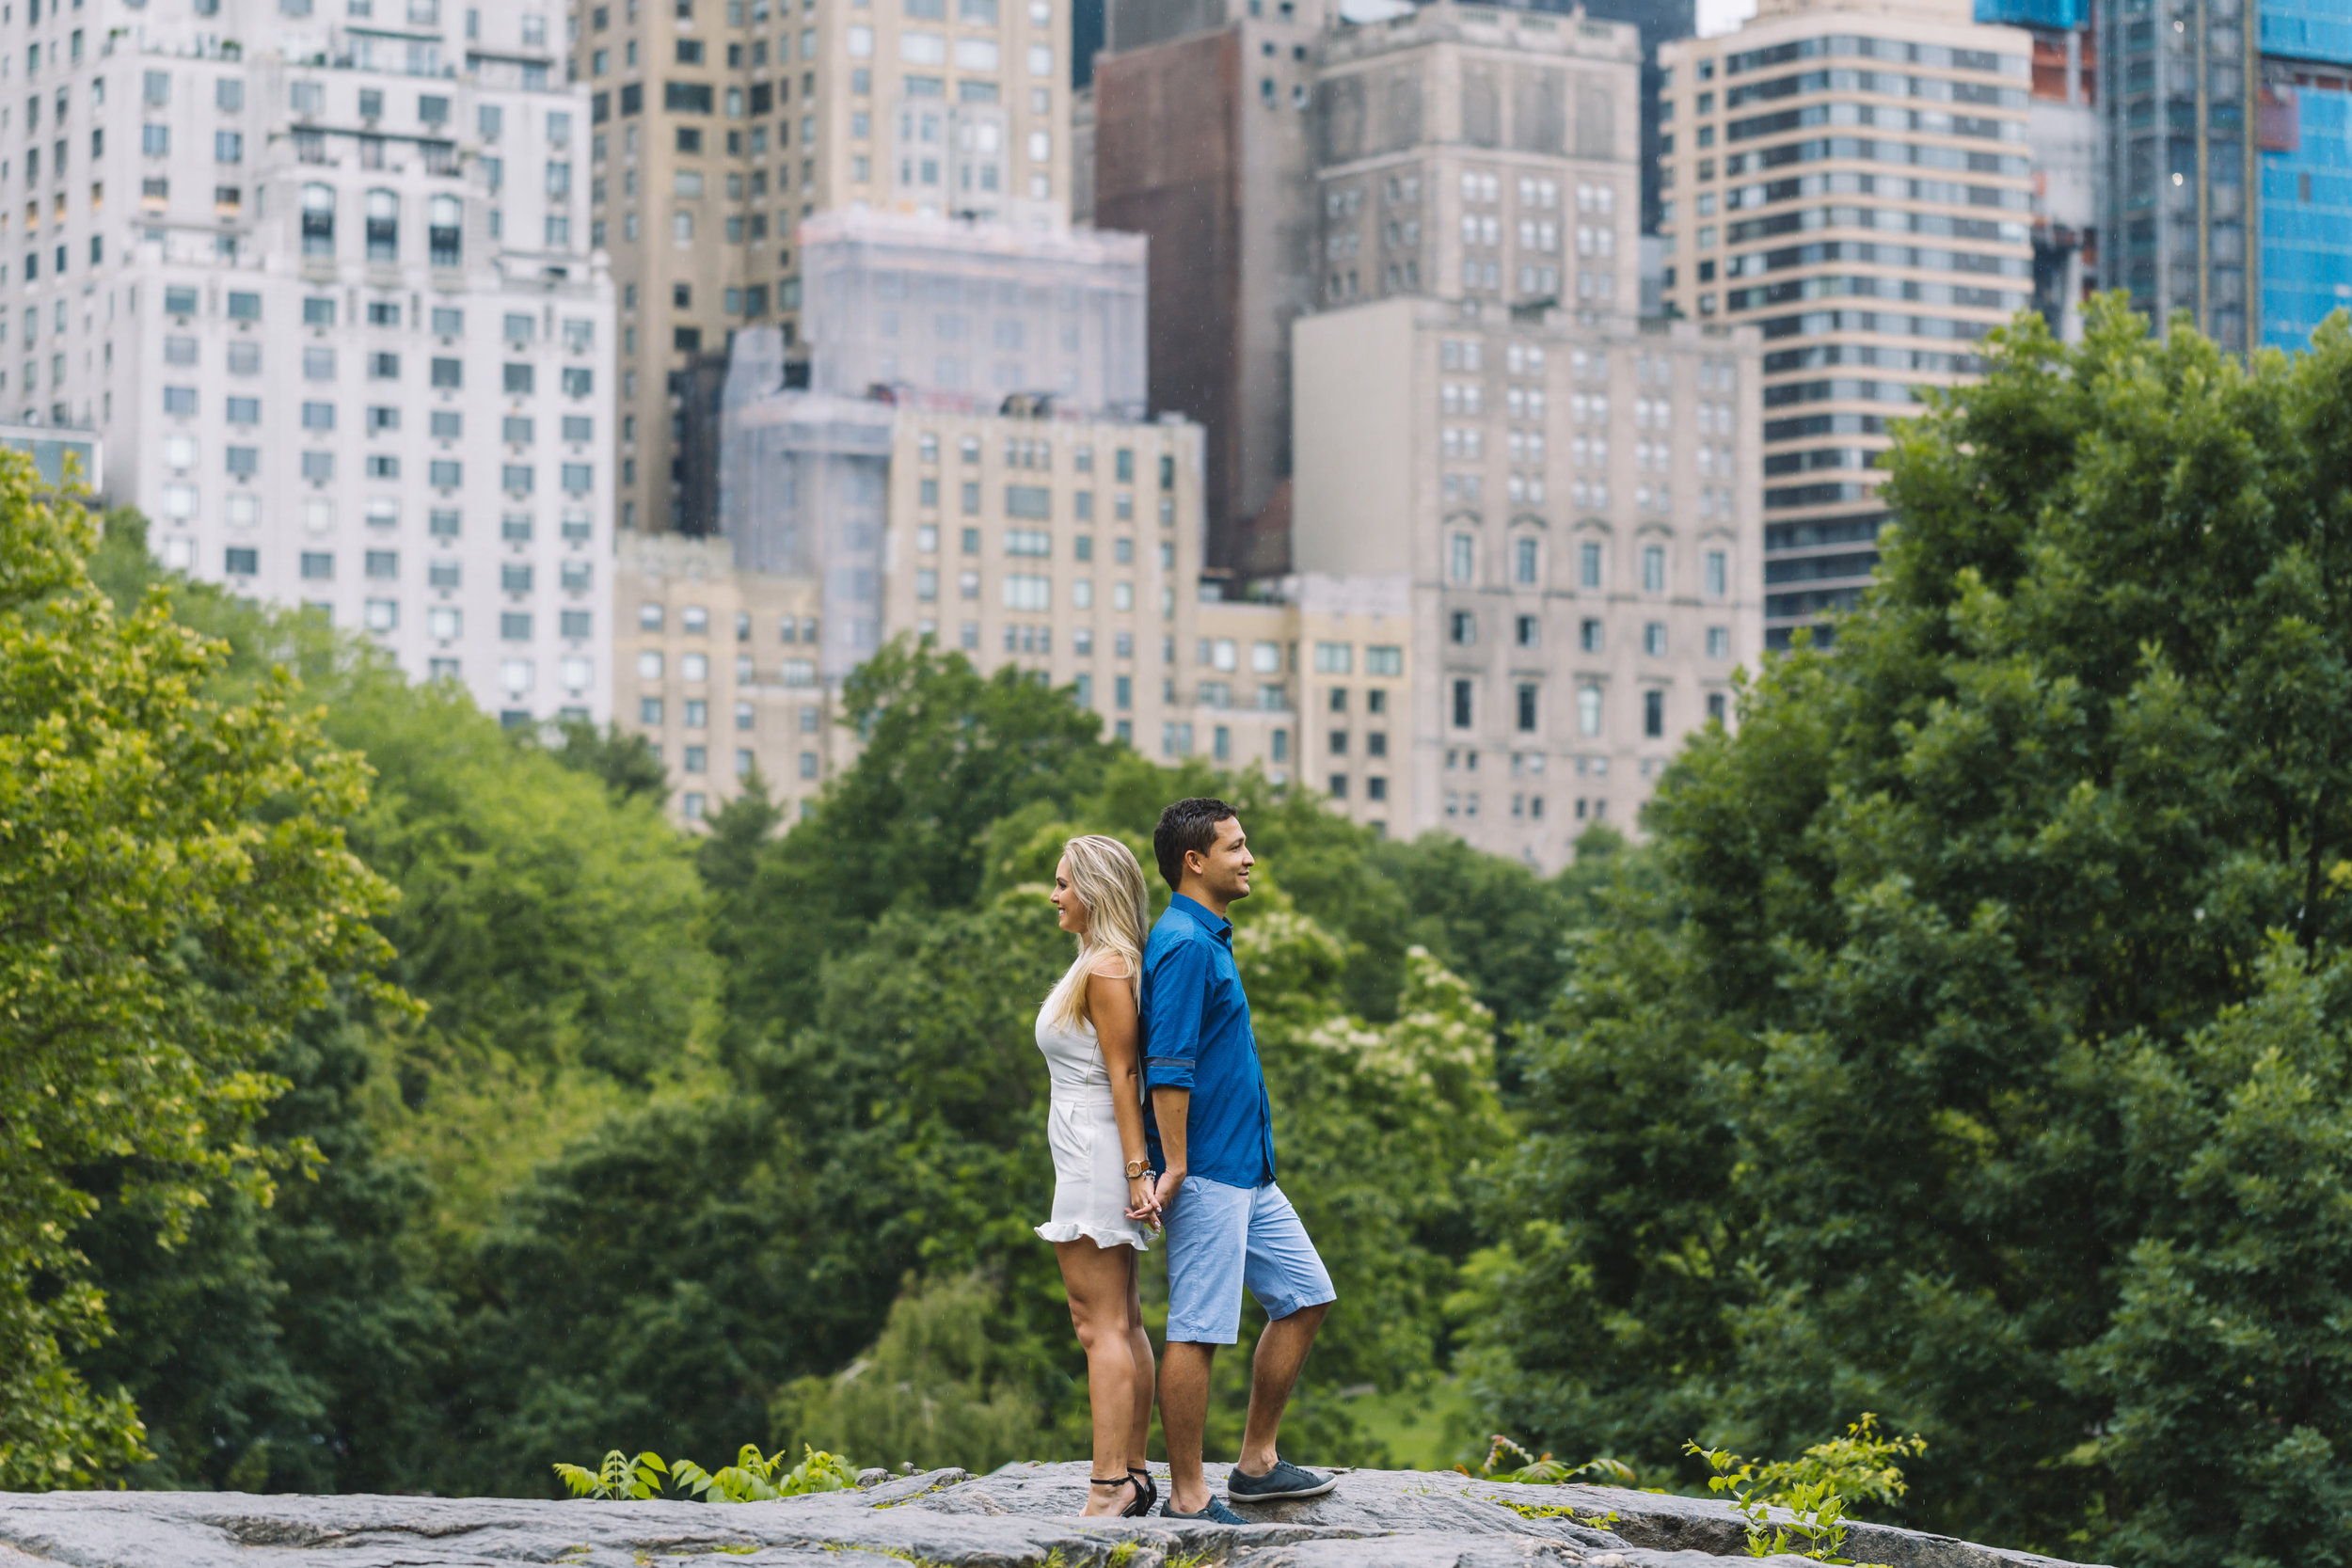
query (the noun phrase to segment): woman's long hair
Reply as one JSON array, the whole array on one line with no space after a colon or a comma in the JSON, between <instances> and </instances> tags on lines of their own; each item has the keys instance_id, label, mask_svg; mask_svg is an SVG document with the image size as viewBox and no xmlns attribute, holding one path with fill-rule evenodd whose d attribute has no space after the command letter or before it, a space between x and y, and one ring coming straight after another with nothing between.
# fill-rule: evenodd
<instances>
[{"instance_id":1,"label":"woman's long hair","mask_svg":"<svg viewBox=\"0 0 2352 1568\"><path fill-rule=\"evenodd\" d=\"M1149 911L1145 881L1138 863L1130 849L1118 839L1102 835L1085 835L1070 839L1063 849L1071 885L1087 912L1087 930L1079 940L1075 959L1045 1001L1044 1017L1050 1024L1075 1030L1084 1020L1088 975L1103 958L1117 956L1131 985L1138 981Z\"/></svg>"}]
</instances>

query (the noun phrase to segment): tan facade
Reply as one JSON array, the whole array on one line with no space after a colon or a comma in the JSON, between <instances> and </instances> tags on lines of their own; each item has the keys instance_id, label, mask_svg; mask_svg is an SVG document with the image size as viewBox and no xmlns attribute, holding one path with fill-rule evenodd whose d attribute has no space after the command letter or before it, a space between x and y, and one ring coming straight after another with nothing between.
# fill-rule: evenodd
<instances>
[{"instance_id":1,"label":"tan facade","mask_svg":"<svg viewBox=\"0 0 2352 1568\"><path fill-rule=\"evenodd\" d=\"M614 578L616 721L652 743L670 774L672 811L691 821L737 796L755 766L789 817L800 815L835 768L840 736L833 696L818 679L816 659L819 587L815 578L738 570L727 541L623 535Z\"/></svg>"},{"instance_id":2,"label":"tan facade","mask_svg":"<svg viewBox=\"0 0 2352 1568\"><path fill-rule=\"evenodd\" d=\"M1889 443L1888 422L1915 410L1915 389L1953 385L1981 372L1977 344L2033 299L2032 174L2027 144L2032 40L2020 29L1974 24L1966 0L1877 0L1868 4L1773 1L1733 35L1665 44L1661 228L1668 307L1701 322L1756 323L1766 338L1762 478L1766 523L1768 644L1784 647L1793 631L1853 604L1877 565L1876 536L1885 518L1870 467Z\"/></svg>"},{"instance_id":3,"label":"tan facade","mask_svg":"<svg viewBox=\"0 0 2352 1568\"><path fill-rule=\"evenodd\" d=\"M723 352L731 331L749 324L777 324L797 342L802 275L795 230L800 219L832 207L971 215L1025 225L1052 223L1067 212L1070 184L1070 0L585 0L575 8L572 67L592 103L591 240L609 253L619 295L620 527L655 532L708 519L685 515L691 460L683 440L719 372L696 370L695 356Z\"/></svg>"},{"instance_id":4,"label":"tan facade","mask_svg":"<svg viewBox=\"0 0 2352 1568\"><path fill-rule=\"evenodd\" d=\"M1521 304L1541 300L1597 313L1631 312L1638 303L1640 189L1639 32L1633 25L1479 6L1433 4L1387 24L1340 28L1323 41L1317 85L1320 302L1327 308L1393 294L1438 294Z\"/></svg>"},{"instance_id":5,"label":"tan facade","mask_svg":"<svg viewBox=\"0 0 2352 1568\"><path fill-rule=\"evenodd\" d=\"M1303 641L1351 642L1353 668L1335 651L1327 673L1306 675L1300 775L1370 818L1371 778L1384 777L1391 833L1444 829L1481 847L1550 868L1564 863L1576 832L1596 817L1631 828L1663 765L1690 732L1730 714L1732 673L1761 649L1761 550L1756 496L1759 342L1753 332L1615 317L1597 326L1428 300L1398 299L1317 315L1298 326L1296 549ZM1404 650L1375 730L1364 650L1393 645Z\"/></svg>"},{"instance_id":6,"label":"tan facade","mask_svg":"<svg viewBox=\"0 0 2352 1568\"><path fill-rule=\"evenodd\" d=\"M1129 740L1148 756L1183 754L1198 675L1183 656L1195 637L1201 541L1200 430L1189 424L1030 420L906 409L899 414L893 436L883 560L882 638L911 633L963 653L985 672L1009 663L1076 689L1080 704L1104 715L1106 733Z\"/></svg>"}]
</instances>

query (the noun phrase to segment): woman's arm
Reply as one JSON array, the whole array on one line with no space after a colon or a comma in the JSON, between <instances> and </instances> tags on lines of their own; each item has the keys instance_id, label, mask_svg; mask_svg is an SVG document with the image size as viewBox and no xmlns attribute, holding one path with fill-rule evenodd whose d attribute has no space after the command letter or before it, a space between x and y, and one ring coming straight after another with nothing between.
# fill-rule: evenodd
<instances>
[{"instance_id":1,"label":"woman's arm","mask_svg":"<svg viewBox=\"0 0 2352 1568\"><path fill-rule=\"evenodd\" d=\"M1139 1023L1132 977L1098 968L1088 974L1087 1007L1112 1085L1112 1097L1124 1163L1130 1165L1148 1158L1141 1105L1141 1067L1138 1050ZM1152 1201L1152 1183L1149 1172L1129 1180L1129 1217L1156 1219Z\"/></svg>"}]
</instances>

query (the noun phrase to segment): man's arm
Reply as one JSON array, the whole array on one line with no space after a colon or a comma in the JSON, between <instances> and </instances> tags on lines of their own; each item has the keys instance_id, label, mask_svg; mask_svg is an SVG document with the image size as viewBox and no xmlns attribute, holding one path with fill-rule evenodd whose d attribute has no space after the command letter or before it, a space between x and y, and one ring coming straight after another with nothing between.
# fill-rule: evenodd
<instances>
[{"instance_id":1,"label":"man's arm","mask_svg":"<svg viewBox=\"0 0 2352 1568\"><path fill-rule=\"evenodd\" d=\"M1187 1122L1191 1089L1162 1087L1154 1089L1152 1099L1153 1116L1159 1132L1165 1168L1152 1189L1154 1204L1164 1210L1174 1198L1187 1173Z\"/></svg>"},{"instance_id":2,"label":"man's arm","mask_svg":"<svg viewBox=\"0 0 2352 1568\"><path fill-rule=\"evenodd\" d=\"M1178 941L1149 957L1148 1012L1144 1022L1145 1083L1155 1092L1165 1089L1192 1090L1200 1044L1200 1028L1211 968L1208 954L1198 942Z\"/></svg>"}]
</instances>

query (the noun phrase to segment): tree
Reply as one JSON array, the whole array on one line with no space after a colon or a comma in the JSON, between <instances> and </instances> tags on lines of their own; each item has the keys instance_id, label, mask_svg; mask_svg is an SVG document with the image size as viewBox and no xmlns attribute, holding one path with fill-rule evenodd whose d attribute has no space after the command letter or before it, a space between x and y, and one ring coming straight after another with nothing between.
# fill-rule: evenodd
<instances>
[{"instance_id":1,"label":"tree","mask_svg":"<svg viewBox=\"0 0 2352 1568\"><path fill-rule=\"evenodd\" d=\"M967 907L982 889L987 832L993 822L1034 801L1053 801L1061 811L1097 786L1114 749L1099 737L1100 720L1028 673L1009 665L984 677L961 656L901 641L882 649L844 683L843 720L860 736L862 752L804 816L762 854L748 885L714 911L714 947L726 966L726 1010L739 1037L780 1034L802 1022L816 1001L821 959L850 947L882 911L900 902L941 909Z\"/></svg>"},{"instance_id":2,"label":"tree","mask_svg":"<svg viewBox=\"0 0 2352 1568\"><path fill-rule=\"evenodd\" d=\"M258 1203L272 1191L271 1164L245 1138L283 1084L262 1069L302 1015L386 957L370 919L389 905L391 891L347 849L338 824L364 803L364 769L294 708L295 685L282 674L233 706L204 694L224 650L173 624L161 595L119 614L86 570L95 534L78 510L35 501L29 464L0 458L0 1125L11 1130L0 1152L0 1487L85 1485L139 1455L142 1433L127 1398L90 1390L64 1356L104 1338L108 1320L72 1232L108 1201L140 1212L167 1245L184 1236L214 1185L230 1182ZM119 1178L110 1195L90 1191L85 1172L104 1164Z\"/></svg>"},{"instance_id":3,"label":"tree","mask_svg":"<svg viewBox=\"0 0 2352 1568\"><path fill-rule=\"evenodd\" d=\"M565 768L599 778L617 801L646 800L658 805L666 800L669 790L667 773L652 746L644 736L623 730L616 721L609 721L601 731L585 720L568 720L558 725L562 743L550 752Z\"/></svg>"},{"instance_id":4,"label":"tree","mask_svg":"<svg viewBox=\"0 0 2352 1568\"><path fill-rule=\"evenodd\" d=\"M2030 317L1993 339L1983 383L1937 394L1898 438L1884 492L1897 516L1878 589L1839 629L1836 657L1800 648L1745 692L1737 732L1701 735L1667 774L1648 816L1656 886L1618 891L1527 1058L1530 1132L1490 1210L1507 1246L1481 1261L1478 1332L1490 1414L1562 1452L1610 1450L1661 1465L1693 1433L1785 1453L1867 1408L1931 1442L1906 1512L1980 1538L2148 1561L2215 1558L2162 1539L2193 1492L2205 1542L2240 1562L2336 1560L2352 1543L2321 1457L2352 1440L2340 1407L2224 1354L2156 1354L2160 1337L2220 1309L2279 1370L2339 1366L2340 1334L2296 1295L2259 1288L2283 1259L2330 1260L2329 1236L2290 1237L2345 1173L2309 1032L2287 999L2256 1005L2266 965L2320 975L2338 960L2352 909L2336 892L2352 824L2352 341L2340 317L2303 356L2235 364L2181 324L2161 341L2108 298L2078 347L2061 347ZM2295 1134L2268 1157L2294 1174L2267 1179L2249 1130ZM2243 1243L2188 1247L2190 1213ZM2151 1129L2152 1104L2198 1103Z\"/></svg>"}]
</instances>

